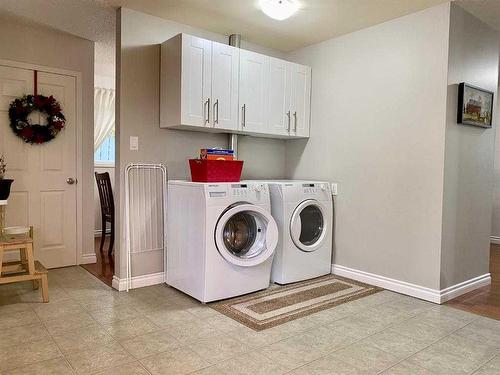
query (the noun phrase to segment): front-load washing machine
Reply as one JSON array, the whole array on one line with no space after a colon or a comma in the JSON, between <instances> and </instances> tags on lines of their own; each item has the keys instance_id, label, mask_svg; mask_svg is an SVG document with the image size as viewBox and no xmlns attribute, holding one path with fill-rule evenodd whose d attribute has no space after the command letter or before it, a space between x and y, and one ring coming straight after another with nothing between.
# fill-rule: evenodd
<instances>
[{"instance_id":1,"label":"front-load washing machine","mask_svg":"<svg viewBox=\"0 0 500 375\"><path fill-rule=\"evenodd\" d=\"M269 286L273 256L278 240L278 229L270 211L270 193L267 185L262 183L199 183L183 181L170 181L168 185L168 197L167 220L166 282L171 286L203 302L208 302L237 296L264 289Z\"/></svg>"},{"instance_id":2,"label":"front-load washing machine","mask_svg":"<svg viewBox=\"0 0 500 375\"><path fill-rule=\"evenodd\" d=\"M313 278L331 273L332 255L333 206L330 186L328 182L284 180L285 181L267 181L270 190L271 198L272 214L278 225L279 239L273 262L272 275L272 281L279 284L285 284Z\"/></svg>"}]
</instances>

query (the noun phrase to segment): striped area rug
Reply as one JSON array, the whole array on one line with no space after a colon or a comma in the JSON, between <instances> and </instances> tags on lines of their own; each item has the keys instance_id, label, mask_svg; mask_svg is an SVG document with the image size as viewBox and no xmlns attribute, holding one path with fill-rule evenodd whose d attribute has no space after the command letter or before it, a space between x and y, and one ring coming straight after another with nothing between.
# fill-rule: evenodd
<instances>
[{"instance_id":1,"label":"striped area rug","mask_svg":"<svg viewBox=\"0 0 500 375\"><path fill-rule=\"evenodd\" d=\"M215 310L257 331L264 330L284 323L302 317L378 292L382 289L338 276L328 275L314 279L282 286L275 284L266 290L209 304Z\"/></svg>"}]
</instances>

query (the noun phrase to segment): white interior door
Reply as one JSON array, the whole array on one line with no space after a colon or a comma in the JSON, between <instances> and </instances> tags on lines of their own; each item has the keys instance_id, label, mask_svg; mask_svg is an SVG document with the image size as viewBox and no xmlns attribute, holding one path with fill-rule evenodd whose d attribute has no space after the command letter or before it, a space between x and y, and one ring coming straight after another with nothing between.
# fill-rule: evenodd
<instances>
[{"instance_id":1,"label":"white interior door","mask_svg":"<svg viewBox=\"0 0 500 375\"><path fill-rule=\"evenodd\" d=\"M239 87L240 121L243 130L261 132L267 131L267 112L266 110L268 98L269 78L269 57L264 55L244 50L240 50L240 76Z\"/></svg>"},{"instance_id":2,"label":"white interior door","mask_svg":"<svg viewBox=\"0 0 500 375\"><path fill-rule=\"evenodd\" d=\"M197 126L208 126L212 118L210 112L211 82L211 54L212 42L204 39L182 34L182 96L181 100L182 110L182 123L186 125Z\"/></svg>"},{"instance_id":3,"label":"white interior door","mask_svg":"<svg viewBox=\"0 0 500 375\"><path fill-rule=\"evenodd\" d=\"M77 210L76 200L77 194L76 184L70 185L65 181L69 178L76 179L76 77L42 72L38 72L38 93L47 96L53 95L60 103L66 119L65 129L51 142L40 145L28 145L13 133L9 126L8 109L10 102L21 95L33 93L34 71L12 67L0 66L0 154L5 154L8 166L6 176L15 180L12 186L12 191L8 201L6 216L7 225L30 225L34 226L35 248L35 257L49 268L73 265L77 262L76 226ZM44 116L34 114L33 121L45 121Z\"/></svg>"},{"instance_id":4,"label":"white interior door","mask_svg":"<svg viewBox=\"0 0 500 375\"><path fill-rule=\"evenodd\" d=\"M212 47L212 109L213 107L212 123L215 128L234 130L238 129L238 85L239 63L239 49L234 47L219 43L213 42Z\"/></svg>"},{"instance_id":5,"label":"white interior door","mask_svg":"<svg viewBox=\"0 0 500 375\"><path fill-rule=\"evenodd\" d=\"M291 134L299 136L309 136L310 120L311 81L311 68L297 64L294 64L294 68L292 71L292 130Z\"/></svg>"},{"instance_id":6,"label":"white interior door","mask_svg":"<svg viewBox=\"0 0 500 375\"><path fill-rule=\"evenodd\" d=\"M294 65L284 60L272 58L270 59L269 90L269 100L267 108L268 112L269 129L272 134L288 135L290 133L291 123L291 90L291 69Z\"/></svg>"}]
</instances>

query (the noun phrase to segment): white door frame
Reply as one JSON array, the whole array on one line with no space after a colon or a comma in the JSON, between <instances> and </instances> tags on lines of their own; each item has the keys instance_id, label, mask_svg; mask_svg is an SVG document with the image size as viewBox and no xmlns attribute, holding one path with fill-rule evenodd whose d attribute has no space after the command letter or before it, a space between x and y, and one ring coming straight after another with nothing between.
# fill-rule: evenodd
<instances>
[{"instance_id":1,"label":"white door frame","mask_svg":"<svg viewBox=\"0 0 500 375\"><path fill-rule=\"evenodd\" d=\"M76 143L77 147L76 164L76 177L78 182L82 181L83 175L83 149L82 102L82 73L77 71L49 67L41 65L21 62L4 59L0 59L0 65L9 67L41 71L50 73L75 77L76 81L76 107ZM76 183L77 193L76 232L77 236L76 241L76 249L77 255L76 257L77 265L83 264L83 210L82 187L82 183Z\"/></svg>"}]
</instances>

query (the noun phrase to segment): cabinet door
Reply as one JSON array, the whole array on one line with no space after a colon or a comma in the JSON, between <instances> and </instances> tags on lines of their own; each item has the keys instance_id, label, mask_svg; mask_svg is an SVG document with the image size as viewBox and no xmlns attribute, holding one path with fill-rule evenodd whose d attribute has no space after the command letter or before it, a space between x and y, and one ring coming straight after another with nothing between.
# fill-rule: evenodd
<instances>
[{"instance_id":1,"label":"cabinet door","mask_svg":"<svg viewBox=\"0 0 500 375\"><path fill-rule=\"evenodd\" d=\"M208 126L212 115L210 112L211 105L210 101L211 93L211 56L212 42L207 40L183 34L182 39L182 84L181 113L183 125L198 126L202 127Z\"/></svg>"},{"instance_id":2,"label":"cabinet door","mask_svg":"<svg viewBox=\"0 0 500 375\"><path fill-rule=\"evenodd\" d=\"M240 50L240 69L239 92L239 117L240 129L244 131L255 132L266 132L267 128L267 109L269 81L269 57L256 53L244 50Z\"/></svg>"},{"instance_id":3,"label":"cabinet door","mask_svg":"<svg viewBox=\"0 0 500 375\"><path fill-rule=\"evenodd\" d=\"M309 136L310 124L310 112L311 90L311 68L302 65L294 64L292 71L292 126L291 135L307 137Z\"/></svg>"},{"instance_id":4,"label":"cabinet door","mask_svg":"<svg viewBox=\"0 0 500 375\"><path fill-rule=\"evenodd\" d=\"M238 130L238 84L239 62L239 49L234 47L214 42L212 46L212 114L211 123L214 128L233 130Z\"/></svg>"},{"instance_id":5,"label":"cabinet door","mask_svg":"<svg viewBox=\"0 0 500 375\"><path fill-rule=\"evenodd\" d=\"M267 107L268 119L269 123L268 127L270 134L287 135L290 133L291 125L291 94L292 90L291 83L292 69L294 65L286 61L274 58L270 58L269 89L269 98Z\"/></svg>"}]
</instances>

